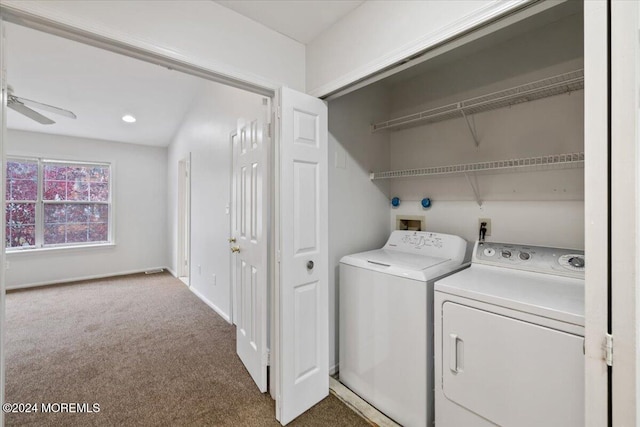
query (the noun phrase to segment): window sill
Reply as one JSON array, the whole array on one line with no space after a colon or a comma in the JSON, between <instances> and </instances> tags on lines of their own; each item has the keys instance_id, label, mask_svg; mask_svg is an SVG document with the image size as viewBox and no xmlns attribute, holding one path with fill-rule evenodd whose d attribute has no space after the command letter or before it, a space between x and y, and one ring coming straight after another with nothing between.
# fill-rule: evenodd
<instances>
[{"instance_id":1,"label":"window sill","mask_svg":"<svg viewBox=\"0 0 640 427\"><path fill-rule=\"evenodd\" d=\"M17 250L5 250L6 257L11 257L15 255L23 255L35 253L65 252L81 251L97 249L104 248L113 248L117 245L114 243L103 243L99 244L84 245L70 246L49 247L43 248L25 249Z\"/></svg>"}]
</instances>

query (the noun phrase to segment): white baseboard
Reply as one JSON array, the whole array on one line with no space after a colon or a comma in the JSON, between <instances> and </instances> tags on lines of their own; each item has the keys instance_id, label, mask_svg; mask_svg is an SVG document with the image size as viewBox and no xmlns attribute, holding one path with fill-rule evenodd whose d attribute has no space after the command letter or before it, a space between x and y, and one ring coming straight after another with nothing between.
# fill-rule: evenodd
<instances>
[{"instance_id":1,"label":"white baseboard","mask_svg":"<svg viewBox=\"0 0 640 427\"><path fill-rule=\"evenodd\" d=\"M338 372L339 372L339 363L337 363L329 367L329 375L333 376L334 375Z\"/></svg>"},{"instance_id":2,"label":"white baseboard","mask_svg":"<svg viewBox=\"0 0 640 427\"><path fill-rule=\"evenodd\" d=\"M205 297L192 286L188 287L191 291L193 293L201 300L212 309L228 323L231 324L231 320L228 314L225 313L219 308L209 300Z\"/></svg>"},{"instance_id":3,"label":"white baseboard","mask_svg":"<svg viewBox=\"0 0 640 427\"><path fill-rule=\"evenodd\" d=\"M172 269L168 267L165 267L165 270L169 272L172 276L176 278L178 277L175 271Z\"/></svg>"},{"instance_id":4,"label":"white baseboard","mask_svg":"<svg viewBox=\"0 0 640 427\"><path fill-rule=\"evenodd\" d=\"M75 282L88 280L108 278L133 274L137 274L159 269L168 270L166 267L148 267L148 268L124 271L102 274L83 276L47 281L37 282L35 283L7 286L5 290L13 290L44 286Z\"/></svg>"}]
</instances>

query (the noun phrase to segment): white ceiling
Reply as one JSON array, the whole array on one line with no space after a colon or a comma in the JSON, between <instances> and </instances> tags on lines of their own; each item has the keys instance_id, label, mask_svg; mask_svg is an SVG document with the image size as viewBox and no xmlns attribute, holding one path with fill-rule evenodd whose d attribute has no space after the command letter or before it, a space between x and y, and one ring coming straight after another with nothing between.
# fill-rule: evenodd
<instances>
[{"instance_id":1,"label":"white ceiling","mask_svg":"<svg viewBox=\"0 0 640 427\"><path fill-rule=\"evenodd\" d=\"M357 7L364 3L364 0L238 0L217 0L218 3L297 41L305 45Z\"/></svg>"},{"instance_id":2,"label":"white ceiling","mask_svg":"<svg viewBox=\"0 0 640 427\"><path fill-rule=\"evenodd\" d=\"M8 83L14 88L14 95L73 111L78 116L76 120L41 111L46 116L56 121L54 125L42 125L8 109L7 128L46 133L67 135L147 145L167 146L178 128L202 85L211 83L198 78L93 47L12 24L7 24L7 47L6 51ZM126 114L132 114L138 119L133 125L123 122L120 118Z\"/></svg>"}]
</instances>

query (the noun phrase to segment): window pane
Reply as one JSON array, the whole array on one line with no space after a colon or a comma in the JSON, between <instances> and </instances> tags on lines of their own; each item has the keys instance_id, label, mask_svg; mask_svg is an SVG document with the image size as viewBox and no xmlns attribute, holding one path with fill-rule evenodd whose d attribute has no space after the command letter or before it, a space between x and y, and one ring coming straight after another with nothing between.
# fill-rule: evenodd
<instances>
[{"instance_id":1,"label":"window pane","mask_svg":"<svg viewBox=\"0 0 640 427\"><path fill-rule=\"evenodd\" d=\"M7 181L7 200L37 200L37 180L11 179Z\"/></svg>"},{"instance_id":2,"label":"window pane","mask_svg":"<svg viewBox=\"0 0 640 427\"><path fill-rule=\"evenodd\" d=\"M74 165L46 164L44 167L44 192L43 199L61 201L67 200L82 201L109 201L109 166L92 166Z\"/></svg>"},{"instance_id":3,"label":"window pane","mask_svg":"<svg viewBox=\"0 0 640 427\"><path fill-rule=\"evenodd\" d=\"M109 206L102 204L57 204L45 203L44 208L45 227L44 240L45 245L61 244L66 243L99 242L108 240Z\"/></svg>"},{"instance_id":4,"label":"window pane","mask_svg":"<svg viewBox=\"0 0 640 427\"><path fill-rule=\"evenodd\" d=\"M37 163L29 160L11 160L7 162L6 189L5 200L37 200Z\"/></svg>"},{"instance_id":5,"label":"window pane","mask_svg":"<svg viewBox=\"0 0 640 427\"><path fill-rule=\"evenodd\" d=\"M106 242L108 239L108 223L96 223L94 224L90 224L89 229L89 240L93 242Z\"/></svg>"},{"instance_id":6,"label":"window pane","mask_svg":"<svg viewBox=\"0 0 640 427\"><path fill-rule=\"evenodd\" d=\"M35 246L35 203L8 203L6 206L6 226L5 228L6 236L5 247L12 247Z\"/></svg>"},{"instance_id":7,"label":"window pane","mask_svg":"<svg viewBox=\"0 0 640 427\"><path fill-rule=\"evenodd\" d=\"M44 232L44 236L45 244L61 244L66 242L65 235L65 224L45 224Z\"/></svg>"},{"instance_id":8,"label":"window pane","mask_svg":"<svg viewBox=\"0 0 640 427\"><path fill-rule=\"evenodd\" d=\"M104 166L97 166L89 169L89 176L91 182L102 183L109 183L109 168Z\"/></svg>"},{"instance_id":9,"label":"window pane","mask_svg":"<svg viewBox=\"0 0 640 427\"><path fill-rule=\"evenodd\" d=\"M89 187L90 191L90 201L108 201L109 197L109 183L97 183L91 182Z\"/></svg>"},{"instance_id":10,"label":"window pane","mask_svg":"<svg viewBox=\"0 0 640 427\"><path fill-rule=\"evenodd\" d=\"M79 243L88 241L88 224L67 224L66 229L66 243Z\"/></svg>"},{"instance_id":11,"label":"window pane","mask_svg":"<svg viewBox=\"0 0 640 427\"><path fill-rule=\"evenodd\" d=\"M66 181L44 181L44 191L43 200L66 200Z\"/></svg>"},{"instance_id":12,"label":"window pane","mask_svg":"<svg viewBox=\"0 0 640 427\"><path fill-rule=\"evenodd\" d=\"M62 181L66 181L68 167L64 165L49 164L45 164L43 170L44 168L44 180L47 181L51 180Z\"/></svg>"},{"instance_id":13,"label":"window pane","mask_svg":"<svg viewBox=\"0 0 640 427\"><path fill-rule=\"evenodd\" d=\"M38 175L38 171L37 162L32 160L7 160L7 178L11 178L33 180L37 180Z\"/></svg>"},{"instance_id":14,"label":"window pane","mask_svg":"<svg viewBox=\"0 0 640 427\"><path fill-rule=\"evenodd\" d=\"M75 181L68 181L66 187L66 191L67 195L66 200L85 201L89 200L88 193L89 195L89 190L88 183L81 180Z\"/></svg>"}]
</instances>

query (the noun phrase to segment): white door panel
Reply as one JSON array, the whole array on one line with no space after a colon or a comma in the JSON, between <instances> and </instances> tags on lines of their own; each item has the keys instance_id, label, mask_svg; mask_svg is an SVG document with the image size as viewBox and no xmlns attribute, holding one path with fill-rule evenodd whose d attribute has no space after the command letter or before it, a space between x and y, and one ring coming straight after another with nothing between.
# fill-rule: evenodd
<instances>
[{"instance_id":1,"label":"white door panel","mask_svg":"<svg viewBox=\"0 0 640 427\"><path fill-rule=\"evenodd\" d=\"M449 302L443 304L441 348L442 389L447 399L488 420L502 426L535 427L539 426L576 427L584 425L584 370L583 337Z\"/></svg>"},{"instance_id":2,"label":"white door panel","mask_svg":"<svg viewBox=\"0 0 640 427\"><path fill-rule=\"evenodd\" d=\"M267 297L268 259L267 252L268 190L267 170L269 159L269 138L266 130L269 105L265 103L257 107L255 119L247 121L239 120L237 134L233 139L234 153L234 173L232 197L233 217L231 248L234 253L234 274L236 298L237 353L261 392L267 391Z\"/></svg>"},{"instance_id":3,"label":"white door panel","mask_svg":"<svg viewBox=\"0 0 640 427\"><path fill-rule=\"evenodd\" d=\"M318 99L284 88L281 92L280 160L278 186L280 193L278 241L281 256L279 282L279 360L280 392L276 407L276 417L284 425L292 420L328 395L329 387L328 364L328 249L327 112L326 105Z\"/></svg>"}]
</instances>

